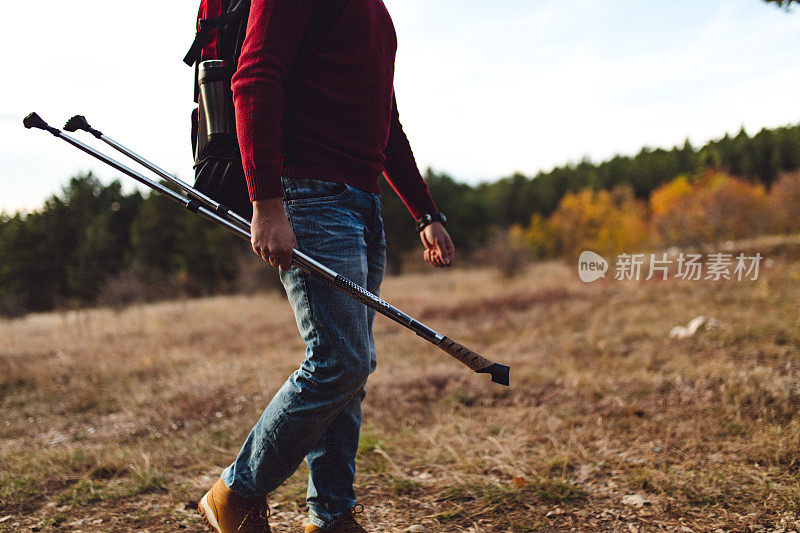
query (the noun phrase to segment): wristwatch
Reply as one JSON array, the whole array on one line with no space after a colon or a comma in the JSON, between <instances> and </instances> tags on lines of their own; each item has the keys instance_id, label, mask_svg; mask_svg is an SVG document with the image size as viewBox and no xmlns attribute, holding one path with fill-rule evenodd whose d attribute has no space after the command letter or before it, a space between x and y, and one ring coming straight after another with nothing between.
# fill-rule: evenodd
<instances>
[{"instance_id":1,"label":"wristwatch","mask_svg":"<svg viewBox=\"0 0 800 533\"><path fill-rule=\"evenodd\" d=\"M446 226L446 218L444 214L440 212L430 214L426 214L419 218L416 222L416 227L418 231L422 231L425 227L434 222L439 222Z\"/></svg>"}]
</instances>

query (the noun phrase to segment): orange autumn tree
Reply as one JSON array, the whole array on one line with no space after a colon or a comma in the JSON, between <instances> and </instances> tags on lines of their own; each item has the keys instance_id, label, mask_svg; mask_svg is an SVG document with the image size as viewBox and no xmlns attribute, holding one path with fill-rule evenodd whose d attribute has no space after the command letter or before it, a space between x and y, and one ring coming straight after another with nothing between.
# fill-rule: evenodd
<instances>
[{"instance_id":1,"label":"orange autumn tree","mask_svg":"<svg viewBox=\"0 0 800 533\"><path fill-rule=\"evenodd\" d=\"M786 233L800 230L800 170L795 172L783 174L772 186L768 196L769 209L772 215L773 230L782 233Z\"/></svg>"},{"instance_id":2,"label":"orange autumn tree","mask_svg":"<svg viewBox=\"0 0 800 533\"><path fill-rule=\"evenodd\" d=\"M687 245L716 244L722 241L752 237L763 234L771 225L765 188L730 176L721 172L708 170L692 181L682 176L661 186L651 194L650 203L654 240L665 245Z\"/></svg>"},{"instance_id":3,"label":"orange autumn tree","mask_svg":"<svg viewBox=\"0 0 800 533\"><path fill-rule=\"evenodd\" d=\"M652 191L649 201L652 218L652 227L654 235L654 241L660 244L676 244L683 243L688 240L687 235L693 234L693 228L703 225L702 220L695 220L696 215L703 215L689 208L695 188L687 176L680 176Z\"/></svg>"}]
</instances>

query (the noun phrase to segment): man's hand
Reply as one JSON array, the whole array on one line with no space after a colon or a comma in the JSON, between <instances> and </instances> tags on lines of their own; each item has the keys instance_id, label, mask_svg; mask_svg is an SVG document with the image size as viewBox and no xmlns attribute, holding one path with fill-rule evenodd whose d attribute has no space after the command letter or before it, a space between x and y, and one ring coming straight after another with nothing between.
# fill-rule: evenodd
<instances>
[{"instance_id":1,"label":"man's hand","mask_svg":"<svg viewBox=\"0 0 800 533\"><path fill-rule=\"evenodd\" d=\"M283 202L281 198L253 201L253 216L251 224L251 244L254 252L274 267L278 267L282 270L288 270L291 266L293 251L297 244L295 235L283 209Z\"/></svg>"},{"instance_id":2,"label":"man's hand","mask_svg":"<svg viewBox=\"0 0 800 533\"><path fill-rule=\"evenodd\" d=\"M424 256L425 261L438 268L450 267L454 261L455 251L452 241L448 233L444 227L440 222L433 222L425 227L420 233L421 239L425 247Z\"/></svg>"}]
</instances>

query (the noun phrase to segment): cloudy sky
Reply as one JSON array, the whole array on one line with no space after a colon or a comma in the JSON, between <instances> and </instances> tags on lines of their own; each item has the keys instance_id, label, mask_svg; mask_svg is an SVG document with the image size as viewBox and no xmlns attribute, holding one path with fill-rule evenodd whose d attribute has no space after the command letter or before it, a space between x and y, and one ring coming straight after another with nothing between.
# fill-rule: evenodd
<instances>
[{"instance_id":1,"label":"cloudy sky","mask_svg":"<svg viewBox=\"0 0 800 533\"><path fill-rule=\"evenodd\" d=\"M788 13L757 0L723 0L651 2L628 0L384 0L396 24L399 42L396 87L401 117L421 168L430 166L469 183L492 180L520 171L528 175L586 157L598 162L617 153L634 155L643 145L669 147L689 138L696 146L744 126L748 131L800 122L800 8ZM180 61L193 36L198 0L140 1L135 5L96 0L69 1L42 0L4 5L6 25L0 39L5 54L0 103L0 211L37 208L75 173L91 169L106 182L119 174L45 133L24 130L21 117L33 110L57 127L73 114L84 114L93 126L190 182L192 175L188 117L192 106L192 71Z\"/></svg>"}]
</instances>

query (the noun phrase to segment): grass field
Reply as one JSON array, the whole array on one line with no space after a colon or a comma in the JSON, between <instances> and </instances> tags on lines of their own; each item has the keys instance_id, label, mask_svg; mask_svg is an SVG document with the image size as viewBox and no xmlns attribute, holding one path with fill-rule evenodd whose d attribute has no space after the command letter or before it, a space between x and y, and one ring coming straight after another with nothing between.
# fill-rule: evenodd
<instances>
[{"instance_id":1,"label":"grass field","mask_svg":"<svg viewBox=\"0 0 800 533\"><path fill-rule=\"evenodd\" d=\"M384 285L383 297L431 326L512 369L512 387L506 389L472 373L434 347L381 316L376 322L380 366L369 382L358 463L357 492L366 509L364 523L370 531L402 531L416 524L428 531L800 531L800 261L783 258L762 269L758 282L579 282L572 266L555 263L536 264L508 281L489 270L463 270L389 278ZM303 353L291 312L280 293L244 297L223 297L101 310L36 315L0 322L0 531L201 531L195 503L235 453L269 398L300 361ZM304 518L305 471L301 468L272 498L275 531L300 531ZM698 315L715 316L723 326L680 341L668 338L669 329Z\"/></svg>"}]
</instances>

